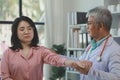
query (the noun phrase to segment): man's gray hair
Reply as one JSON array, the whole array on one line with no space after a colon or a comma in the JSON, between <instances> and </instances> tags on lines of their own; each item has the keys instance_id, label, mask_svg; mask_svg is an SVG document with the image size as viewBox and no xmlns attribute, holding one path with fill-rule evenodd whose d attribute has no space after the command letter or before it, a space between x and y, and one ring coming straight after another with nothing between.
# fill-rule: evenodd
<instances>
[{"instance_id":1,"label":"man's gray hair","mask_svg":"<svg viewBox=\"0 0 120 80\"><path fill-rule=\"evenodd\" d=\"M106 30L109 31L110 31L110 30L112 23L112 17L111 13L107 8L100 6L98 7L96 7L88 11L87 15L86 16L86 17L93 16L95 20L95 23L99 25L99 24L103 23L103 25L104 25Z\"/></svg>"}]
</instances>

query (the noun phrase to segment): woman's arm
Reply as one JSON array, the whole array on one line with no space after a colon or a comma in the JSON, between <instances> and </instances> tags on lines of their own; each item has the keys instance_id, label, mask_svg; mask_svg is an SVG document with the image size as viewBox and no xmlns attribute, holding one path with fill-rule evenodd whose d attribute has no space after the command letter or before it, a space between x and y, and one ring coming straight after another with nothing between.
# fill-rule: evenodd
<instances>
[{"instance_id":1,"label":"woman's arm","mask_svg":"<svg viewBox=\"0 0 120 80\"><path fill-rule=\"evenodd\" d=\"M1 76L2 80L14 80L10 78L10 75L8 63L8 51L6 51L3 55L1 61Z\"/></svg>"}]
</instances>

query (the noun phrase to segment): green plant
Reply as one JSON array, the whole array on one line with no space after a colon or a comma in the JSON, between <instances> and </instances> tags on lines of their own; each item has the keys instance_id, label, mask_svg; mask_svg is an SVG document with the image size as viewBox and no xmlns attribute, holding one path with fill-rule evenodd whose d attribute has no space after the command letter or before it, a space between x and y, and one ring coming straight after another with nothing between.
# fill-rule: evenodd
<instances>
[{"instance_id":1,"label":"green plant","mask_svg":"<svg viewBox=\"0 0 120 80\"><path fill-rule=\"evenodd\" d=\"M53 66L52 69L52 77L51 75L50 80L54 80L58 79L61 80L61 77L62 79L65 75L65 67L57 67ZM57 53L61 55L66 55L66 47L65 49L64 44L56 45L54 44L51 49L55 51Z\"/></svg>"}]
</instances>

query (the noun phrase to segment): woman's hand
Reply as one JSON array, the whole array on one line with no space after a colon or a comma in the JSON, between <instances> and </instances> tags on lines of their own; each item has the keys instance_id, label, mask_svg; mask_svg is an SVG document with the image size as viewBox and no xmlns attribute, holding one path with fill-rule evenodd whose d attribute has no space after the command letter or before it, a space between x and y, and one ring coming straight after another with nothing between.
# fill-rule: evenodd
<instances>
[{"instance_id":1,"label":"woman's hand","mask_svg":"<svg viewBox=\"0 0 120 80\"><path fill-rule=\"evenodd\" d=\"M72 64L72 67L76 69L78 71L83 74L88 74L89 71L92 65L92 62L86 60L82 60L80 61L76 61L76 62Z\"/></svg>"}]
</instances>

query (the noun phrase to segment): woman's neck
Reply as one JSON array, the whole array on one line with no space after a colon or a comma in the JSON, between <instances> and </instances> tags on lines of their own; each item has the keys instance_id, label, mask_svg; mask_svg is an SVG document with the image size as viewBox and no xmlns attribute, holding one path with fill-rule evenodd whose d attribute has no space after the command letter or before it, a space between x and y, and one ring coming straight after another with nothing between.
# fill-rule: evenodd
<instances>
[{"instance_id":1,"label":"woman's neck","mask_svg":"<svg viewBox=\"0 0 120 80\"><path fill-rule=\"evenodd\" d=\"M24 49L29 49L30 48L30 44L26 43L22 43L23 50Z\"/></svg>"}]
</instances>

